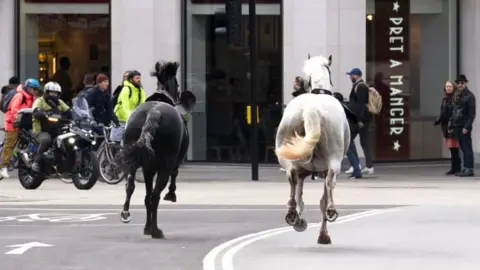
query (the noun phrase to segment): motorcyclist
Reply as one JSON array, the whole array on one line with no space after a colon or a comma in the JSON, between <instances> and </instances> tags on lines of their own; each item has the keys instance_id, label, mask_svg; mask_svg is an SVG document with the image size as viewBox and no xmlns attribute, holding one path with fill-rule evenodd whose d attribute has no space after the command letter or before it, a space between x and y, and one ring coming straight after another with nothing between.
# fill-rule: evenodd
<instances>
[{"instance_id":1,"label":"motorcyclist","mask_svg":"<svg viewBox=\"0 0 480 270\"><path fill-rule=\"evenodd\" d=\"M57 136L59 125L55 122L50 122L47 117L54 114L61 114L63 118L70 119L73 117L72 110L66 104L66 103L59 98L61 93L61 86L55 82L49 82L44 87L44 95L36 99L32 107L33 108L32 131L39 145L32 165L32 169L38 172L41 170L40 163L42 154L46 151L51 144L53 139Z\"/></svg>"}]
</instances>

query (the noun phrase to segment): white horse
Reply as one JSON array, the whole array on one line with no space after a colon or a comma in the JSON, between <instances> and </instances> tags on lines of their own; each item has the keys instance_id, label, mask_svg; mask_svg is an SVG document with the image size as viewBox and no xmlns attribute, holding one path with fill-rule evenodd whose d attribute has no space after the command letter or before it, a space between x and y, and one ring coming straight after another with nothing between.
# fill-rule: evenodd
<instances>
[{"instance_id":1,"label":"white horse","mask_svg":"<svg viewBox=\"0 0 480 270\"><path fill-rule=\"evenodd\" d=\"M341 162L348 149L350 141L350 130L344 109L338 100L331 95L306 93L295 98L288 104L283 114L276 136L276 152L280 165L285 169L291 188L290 198L288 202L288 211L285 218L287 223L297 231L304 231L308 224L301 216L304 209L304 203L302 197L304 179L314 172L323 172L326 177L324 183L324 192L320 204L323 219L317 243L322 244L330 244L331 240L327 230L327 221L332 222L338 217L333 198L333 192L336 182L336 178L341 169ZM310 90L318 89L331 90L330 68L332 57L326 58L322 56L308 57L304 64L303 70L309 82Z\"/></svg>"}]
</instances>

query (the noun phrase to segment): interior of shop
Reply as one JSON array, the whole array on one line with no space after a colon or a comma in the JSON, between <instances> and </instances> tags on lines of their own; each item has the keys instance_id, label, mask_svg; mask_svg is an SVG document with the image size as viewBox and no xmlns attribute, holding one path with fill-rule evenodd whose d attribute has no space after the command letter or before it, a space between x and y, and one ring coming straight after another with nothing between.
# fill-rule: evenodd
<instances>
[{"instance_id":1,"label":"interior of shop","mask_svg":"<svg viewBox=\"0 0 480 270\"><path fill-rule=\"evenodd\" d=\"M71 65L67 72L72 82L73 90L77 90L83 88L83 78L86 73L95 72L102 72L109 73L110 55L110 18L108 15L88 14L52 14L30 15L27 16L34 16L37 24L38 42L38 78L43 83L48 82L61 67L59 61L61 57L69 57Z\"/></svg>"}]
</instances>

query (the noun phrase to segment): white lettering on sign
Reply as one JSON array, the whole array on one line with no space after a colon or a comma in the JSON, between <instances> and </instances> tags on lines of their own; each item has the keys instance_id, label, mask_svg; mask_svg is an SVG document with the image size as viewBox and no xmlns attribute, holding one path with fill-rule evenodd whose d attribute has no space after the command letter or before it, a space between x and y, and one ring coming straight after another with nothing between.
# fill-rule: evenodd
<instances>
[{"instance_id":1,"label":"white lettering on sign","mask_svg":"<svg viewBox=\"0 0 480 270\"><path fill-rule=\"evenodd\" d=\"M7 246L5 247L15 248L5 253L7 255L21 255L23 254L30 249L36 247L52 247L52 245L38 242L28 242L30 243L19 244Z\"/></svg>"},{"instance_id":2,"label":"white lettering on sign","mask_svg":"<svg viewBox=\"0 0 480 270\"><path fill-rule=\"evenodd\" d=\"M390 93L389 104L390 108L389 115L389 135L401 135L404 131L405 120L404 113L405 115L404 99L402 95L404 86L403 79L404 75L399 75L395 68L396 68L404 64L403 63L394 59L390 59L390 69L392 70L390 73ZM404 25L404 18L396 16L389 18L390 24L389 38L390 50L395 52L404 53L404 39L405 41L404 27L409 27ZM401 146L397 140L392 140L393 150L398 151ZM398 13L400 6L397 0L393 5L392 10Z\"/></svg>"}]
</instances>

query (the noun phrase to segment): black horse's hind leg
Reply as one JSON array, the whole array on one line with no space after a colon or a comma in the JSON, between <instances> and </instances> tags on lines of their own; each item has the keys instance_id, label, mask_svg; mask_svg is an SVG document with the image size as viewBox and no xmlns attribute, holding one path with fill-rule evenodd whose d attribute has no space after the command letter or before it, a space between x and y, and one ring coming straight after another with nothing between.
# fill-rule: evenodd
<instances>
[{"instance_id":1,"label":"black horse's hind leg","mask_svg":"<svg viewBox=\"0 0 480 270\"><path fill-rule=\"evenodd\" d=\"M127 223L131 221L131 216L129 210L130 205L130 201L135 189L135 179L136 169L132 169L129 173L127 179L125 187L126 191L126 197L120 217L122 222Z\"/></svg>"},{"instance_id":2,"label":"black horse's hind leg","mask_svg":"<svg viewBox=\"0 0 480 270\"><path fill-rule=\"evenodd\" d=\"M151 211L151 221L150 230L152 238L164 238L163 231L158 228L157 221L157 214L160 197L161 192L163 191L168 183L169 178L169 174L165 172L159 171L158 170L155 186L152 193L151 198L151 205L150 203Z\"/></svg>"},{"instance_id":3,"label":"black horse's hind leg","mask_svg":"<svg viewBox=\"0 0 480 270\"><path fill-rule=\"evenodd\" d=\"M156 172L151 170L147 170L143 168L144 179L146 192L144 200L144 203L146 211L146 221L144 229L144 235L151 235L151 224L152 224L151 220L152 212L151 203L152 197L153 183L153 179L155 175Z\"/></svg>"},{"instance_id":4,"label":"black horse's hind leg","mask_svg":"<svg viewBox=\"0 0 480 270\"><path fill-rule=\"evenodd\" d=\"M168 193L164 196L164 200L167 201L175 202L177 201L176 192L175 194L176 188L176 179L178 175L178 168L174 170L170 176L170 183L168 189Z\"/></svg>"}]
</instances>

